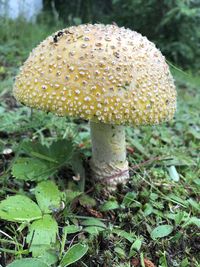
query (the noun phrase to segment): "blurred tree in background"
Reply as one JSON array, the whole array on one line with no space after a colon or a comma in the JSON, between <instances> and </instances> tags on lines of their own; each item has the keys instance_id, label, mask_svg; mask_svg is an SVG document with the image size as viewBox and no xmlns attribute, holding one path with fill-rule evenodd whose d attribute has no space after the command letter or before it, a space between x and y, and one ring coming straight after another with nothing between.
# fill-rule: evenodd
<instances>
[{"instance_id":1,"label":"blurred tree in background","mask_svg":"<svg viewBox=\"0 0 200 267\"><path fill-rule=\"evenodd\" d=\"M44 0L44 11L49 14L52 19L51 22L55 20L62 20L65 25L71 25L85 23L110 23L115 22L120 26L128 27L145 35L159 47L166 56L168 60L172 61L185 69L191 68L197 71L200 69L200 0L75 0L71 1L67 0Z\"/></svg>"}]
</instances>

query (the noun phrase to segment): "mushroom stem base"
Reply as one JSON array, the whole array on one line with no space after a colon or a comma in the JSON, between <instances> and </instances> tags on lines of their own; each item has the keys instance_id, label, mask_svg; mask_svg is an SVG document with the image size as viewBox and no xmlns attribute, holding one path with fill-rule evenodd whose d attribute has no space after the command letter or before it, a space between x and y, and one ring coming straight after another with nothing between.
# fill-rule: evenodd
<instances>
[{"instance_id":1,"label":"mushroom stem base","mask_svg":"<svg viewBox=\"0 0 200 267\"><path fill-rule=\"evenodd\" d=\"M117 184L121 183L125 183L129 177L128 163L126 159L126 152L125 133L124 126L112 125L100 123L90 122L91 135L92 145L92 158L90 164L92 172L94 179L106 185L111 189L115 188Z\"/></svg>"}]
</instances>

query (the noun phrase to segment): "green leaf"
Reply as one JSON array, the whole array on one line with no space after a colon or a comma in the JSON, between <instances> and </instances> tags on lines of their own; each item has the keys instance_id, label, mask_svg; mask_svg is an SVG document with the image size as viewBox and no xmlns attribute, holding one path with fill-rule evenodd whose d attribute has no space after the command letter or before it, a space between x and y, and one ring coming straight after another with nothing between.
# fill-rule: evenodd
<instances>
[{"instance_id":1,"label":"green leaf","mask_svg":"<svg viewBox=\"0 0 200 267\"><path fill-rule=\"evenodd\" d=\"M192 181L198 186L200 186L200 178L197 178Z\"/></svg>"},{"instance_id":2,"label":"green leaf","mask_svg":"<svg viewBox=\"0 0 200 267\"><path fill-rule=\"evenodd\" d=\"M52 165L47 162L41 160L36 158L21 157L16 160L12 167L12 175L18 179L19 180L32 181L36 181L47 180L55 171L54 167L52 170Z\"/></svg>"},{"instance_id":3,"label":"green leaf","mask_svg":"<svg viewBox=\"0 0 200 267\"><path fill-rule=\"evenodd\" d=\"M24 142L21 147L24 152L31 157L21 157L16 160L12 167L12 175L21 180L26 180L37 181L46 180L58 170L62 165L70 160L72 156L73 149L73 145L71 141L65 140L58 140L49 147L43 145L38 142Z\"/></svg>"},{"instance_id":4,"label":"green leaf","mask_svg":"<svg viewBox=\"0 0 200 267\"><path fill-rule=\"evenodd\" d=\"M51 158L55 160L61 164L66 163L64 162L69 162L70 158L71 159L73 152L73 144L71 140L63 139L64 140L59 140L52 143L52 144L49 148L49 156L51 156Z\"/></svg>"},{"instance_id":5,"label":"green leaf","mask_svg":"<svg viewBox=\"0 0 200 267\"><path fill-rule=\"evenodd\" d=\"M117 209L119 208L119 205L117 201L115 200L111 200L106 202L100 206L100 210L104 212L107 211Z\"/></svg>"},{"instance_id":6,"label":"green leaf","mask_svg":"<svg viewBox=\"0 0 200 267\"><path fill-rule=\"evenodd\" d=\"M26 258L24 259L16 260L7 266L8 267L50 267L47 264L38 259L30 258Z\"/></svg>"},{"instance_id":7,"label":"green leaf","mask_svg":"<svg viewBox=\"0 0 200 267\"><path fill-rule=\"evenodd\" d=\"M135 253L135 251L140 251L142 243L142 240L139 238L137 238L132 245L130 249L129 256L130 257L132 257Z\"/></svg>"},{"instance_id":8,"label":"green leaf","mask_svg":"<svg viewBox=\"0 0 200 267\"><path fill-rule=\"evenodd\" d=\"M33 142L27 141L22 144L22 150L31 157L33 157L50 162L54 163L55 164L62 164L65 162L69 161L72 155L73 149L73 144L70 140L62 139L64 140L59 140L54 142L48 147L38 142Z\"/></svg>"},{"instance_id":9,"label":"green leaf","mask_svg":"<svg viewBox=\"0 0 200 267\"><path fill-rule=\"evenodd\" d=\"M167 168L169 173L170 178L174 181L177 182L180 180L179 175L175 167L176 166L171 166Z\"/></svg>"},{"instance_id":10,"label":"green leaf","mask_svg":"<svg viewBox=\"0 0 200 267\"><path fill-rule=\"evenodd\" d=\"M14 195L16 196L11 196L4 200L0 202L0 218L6 220L15 222L22 222L29 221L27 222L34 220L39 219L43 216L42 215L41 211L35 202L34 202L29 198L25 196L19 195Z\"/></svg>"},{"instance_id":11,"label":"green leaf","mask_svg":"<svg viewBox=\"0 0 200 267\"><path fill-rule=\"evenodd\" d=\"M54 245L56 241L56 236L58 233L58 227L57 223L54 218L47 214L48 215L44 215L44 217L39 220L33 222L30 227L28 236L27 237L27 242L30 246L30 250L32 253L34 257L42 256L42 254L46 251L51 248L51 245Z\"/></svg>"},{"instance_id":12,"label":"green leaf","mask_svg":"<svg viewBox=\"0 0 200 267\"><path fill-rule=\"evenodd\" d=\"M129 233L124 230L114 228L113 230L112 228L112 233L117 234L119 236L124 238L130 242L133 243L135 237L134 233Z\"/></svg>"},{"instance_id":13,"label":"green leaf","mask_svg":"<svg viewBox=\"0 0 200 267\"><path fill-rule=\"evenodd\" d=\"M123 249L120 247L115 247L114 252L115 250L115 254L116 252L121 259L125 259L126 258L126 254L124 250L125 249Z\"/></svg>"},{"instance_id":14,"label":"green leaf","mask_svg":"<svg viewBox=\"0 0 200 267\"><path fill-rule=\"evenodd\" d=\"M188 267L190 265L189 260L187 257L183 259L180 264L180 267Z\"/></svg>"},{"instance_id":15,"label":"green leaf","mask_svg":"<svg viewBox=\"0 0 200 267\"><path fill-rule=\"evenodd\" d=\"M173 226L169 225L161 225L153 229L153 231L151 233L151 238L155 240L155 239L164 237L170 235L173 230Z\"/></svg>"},{"instance_id":16,"label":"green leaf","mask_svg":"<svg viewBox=\"0 0 200 267\"><path fill-rule=\"evenodd\" d=\"M78 243L69 248L70 249L66 252L61 261L61 267L65 267L70 265L71 264L76 262L82 258L87 252L88 250L88 246L80 243Z\"/></svg>"},{"instance_id":17,"label":"green leaf","mask_svg":"<svg viewBox=\"0 0 200 267\"><path fill-rule=\"evenodd\" d=\"M143 212L145 216L148 216L153 213L153 208L151 204L147 203L144 205L144 211Z\"/></svg>"},{"instance_id":18,"label":"green leaf","mask_svg":"<svg viewBox=\"0 0 200 267\"><path fill-rule=\"evenodd\" d=\"M199 203L193 199L191 198L190 197L187 201L193 208L200 212L200 203Z\"/></svg>"},{"instance_id":19,"label":"green leaf","mask_svg":"<svg viewBox=\"0 0 200 267\"><path fill-rule=\"evenodd\" d=\"M27 112L27 108L24 107L17 110L17 113L15 109L15 111L11 111L7 109L3 117L3 114L0 114L0 122L1 120L0 127L0 131L11 133L22 132L22 128L27 120L28 120ZM1 87L2 82L1 80L0 87ZM1 101L1 105L2 103L4 101Z\"/></svg>"},{"instance_id":20,"label":"green leaf","mask_svg":"<svg viewBox=\"0 0 200 267\"><path fill-rule=\"evenodd\" d=\"M92 207L96 205L96 200L88 195L84 194L83 194L79 197L79 201L82 206Z\"/></svg>"},{"instance_id":21,"label":"green leaf","mask_svg":"<svg viewBox=\"0 0 200 267\"><path fill-rule=\"evenodd\" d=\"M142 240L138 238L134 241L134 242L131 247L131 250L134 250L139 251L141 247L142 243Z\"/></svg>"},{"instance_id":22,"label":"green leaf","mask_svg":"<svg viewBox=\"0 0 200 267\"><path fill-rule=\"evenodd\" d=\"M98 226L87 226L89 227L85 227L84 230L86 232L92 235L98 235L99 233L100 232L105 230L106 229Z\"/></svg>"},{"instance_id":23,"label":"green leaf","mask_svg":"<svg viewBox=\"0 0 200 267\"><path fill-rule=\"evenodd\" d=\"M31 157L34 155L35 155L35 157L40 159L44 159L44 156L48 162L52 160L49 160L49 150L47 146L43 145L37 141L24 141L21 146L21 148L25 153Z\"/></svg>"},{"instance_id":24,"label":"green leaf","mask_svg":"<svg viewBox=\"0 0 200 267\"><path fill-rule=\"evenodd\" d=\"M82 221L82 225L87 226L96 226L106 228L108 227L99 219L95 218L90 218Z\"/></svg>"},{"instance_id":25,"label":"green leaf","mask_svg":"<svg viewBox=\"0 0 200 267\"><path fill-rule=\"evenodd\" d=\"M195 226L200 227L200 219L194 216L190 218L188 219L190 220L188 220L184 223L183 228L184 228L190 225L197 225Z\"/></svg>"},{"instance_id":26,"label":"green leaf","mask_svg":"<svg viewBox=\"0 0 200 267\"><path fill-rule=\"evenodd\" d=\"M77 197L83 193L79 191L75 191L67 189L65 193L66 199L65 198L66 203L70 203Z\"/></svg>"},{"instance_id":27,"label":"green leaf","mask_svg":"<svg viewBox=\"0 0 200 267\"><path fill-rule=\"evenodd\" d=\"M176 214L173 215L175 215L174 218L176 225L180 225L180 224L182 221L184 217L184 213L185 212L181 211Z\"/></svg>"},{"instance_id":28,"label":"green leaf","mask_svg":"<svg viewBox=\"0 0 200 267\"><path fill-rule=\"evenodd\" d=\"M49 266L51 266L56 263L57 263L58 259L58 257L57 253L55 249L50 249L52 250L47 250L43 252L45 253L41 253L41 255L37 258L40 260L45 263Z\"/></svg>"},{"instance_id":29,"label":"green leaf","mask_svg":"<svg viewBox=\"0 0 200 267\"><path fill-rule=\"evenodd\" d=\"M188 132L188 134L190 134L195 138L199 140L200 140L200 133L198 129L198 131L193 128L190 128Z\"/></svg>"},{"instance_id":30,"label":"green leaf","mask_svg":"<svg viewBox=\"0 0 200 267\"><path fill-rule=\"evenodd\" d=\"M129 207L132 203L132 201L133 203L137 195L135 192L128 192L124 197L122 204L126 206L127 207Z\"/></svg>"},{"instance_id":31,"label":"green leaf","mask_svg":"<svg viewBox=\"0 0 200 267\"><path fill-rule=\"evenodd\" d=\"M61 201L61 193L56 185L53 181L43 181L36 186L35 190L35 194L37 202L39 206L44 213L50 213L55 210L59 210Z\"/></svg>"},{"instance_id":32,"label":"green leaf","mask_svg":"<svg viewBox=\"0 0 200 267\"><path fill-rule=\"evenodd\" d=\"M63 228L63 232L65 232L67 234L71 234L79 232L83 229L82 228L81 226L73 225L69 225Z\"/></svg>"}]
</instances>

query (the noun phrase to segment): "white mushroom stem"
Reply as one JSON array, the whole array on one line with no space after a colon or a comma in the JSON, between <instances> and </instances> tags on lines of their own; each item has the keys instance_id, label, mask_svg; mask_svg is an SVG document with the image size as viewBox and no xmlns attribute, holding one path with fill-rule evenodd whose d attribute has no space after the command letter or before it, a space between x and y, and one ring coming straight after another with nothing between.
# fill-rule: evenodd
<instances>
[{"instance_id":1,"label":"white mushroom stem","mask_svg":"<svg viewBox=\"0 0 200 267\"><path fill-rule=\"evenodd\" d=\"M94 179L99 180L103 183L108 185L111 188L115 188L118 183L125 183L129 177L128 163L126 159L126 154L125 131L124 126L112 125L101 123L90 122L91 137L92 143L92 158L90 163Z\"/></svg>"}]
</instances>

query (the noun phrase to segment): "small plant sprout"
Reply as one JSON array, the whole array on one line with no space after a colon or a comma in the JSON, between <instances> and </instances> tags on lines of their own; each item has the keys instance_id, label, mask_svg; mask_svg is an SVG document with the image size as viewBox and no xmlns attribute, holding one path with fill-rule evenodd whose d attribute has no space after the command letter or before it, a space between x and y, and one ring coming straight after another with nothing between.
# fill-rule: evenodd
<instances>
[{"instance_id":1,"label":"small plant sprout","mask_svg":"<svg viewBox=\"0 0 200 267\"><path fill-rule=\"evenodd\" d=\"M14 91L15 98L30 107L53 112L60 116L69 116L78 117L90 121L92 149L91 167L94 179L99 180L109 187L113 188L119 183L125 183L129 177L128 163L126 159L125 125L155 125L173 118L176 107L176 94L174 82L164 57L154 44L140 34L129 29L120 28L116 25L89 24L85 25L75 26L60 31L49 37L34 49L25 63L16 79Z\"/></svg>"}]
</instances>

